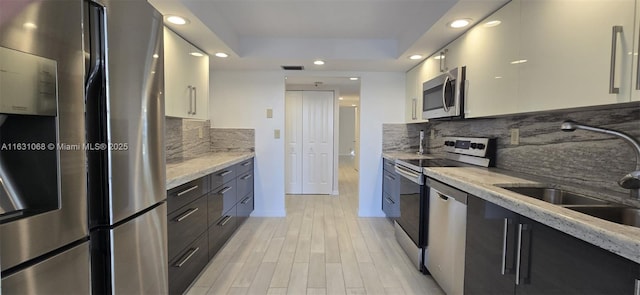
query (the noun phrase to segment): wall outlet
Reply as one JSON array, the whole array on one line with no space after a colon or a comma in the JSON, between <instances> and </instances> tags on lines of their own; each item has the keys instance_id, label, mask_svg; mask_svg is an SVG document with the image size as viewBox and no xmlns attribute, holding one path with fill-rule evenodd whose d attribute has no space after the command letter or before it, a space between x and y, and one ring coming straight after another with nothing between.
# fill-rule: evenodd
<instances>
[{"instance_id":1,"label":"wall outlet","mask_svg":"<svg viewBox=\"0 0 640 295\"><path fill-rule=\"evenodd\" d=\"M430 129L430 139L433 139L431 140L435 139L435 131L434 129Z\"/></svg>"},{"instance_id":2,"label":"wall outlet","mask_svg":"<svg viewBox=\"0 0 640 295\"><path fill-rule=\"evenodd\" d=\"M279 139L280 137L280 129L275 129L274 132L274 139Z\"/></svg>"},{"instance_id":3,"label":"wall outlet","mask_svg":"<svg viewBox=\"0 0 640 295\"><path fill-rule=\"evenodd\" d=\"M266 114L267 118L273 118L273 110L272 108L269 108L266 110Z\"/></svg>"},{"instance_id":4,"label":"wall outlet","mask_svg":"<svg viewBox=\"0 0 640 295\"><path fill-rule=\"evenodd\" d=\"M514 145L518 145L519 143L519 129L517 128L514 128L510 129L510 144Z\"/></svg>"}]
</instances>

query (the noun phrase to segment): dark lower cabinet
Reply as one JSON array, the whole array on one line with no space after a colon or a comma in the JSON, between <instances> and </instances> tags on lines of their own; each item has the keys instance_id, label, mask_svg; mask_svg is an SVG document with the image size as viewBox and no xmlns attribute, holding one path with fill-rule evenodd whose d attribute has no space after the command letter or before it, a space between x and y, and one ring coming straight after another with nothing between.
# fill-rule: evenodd
<instances>
[{"instance_id":1,"label":"dark lower cabinet","mask_svg":"<svg viewBox=\"0 0 640 295\"><path fill-rule=\"evenodd\" d=\"M400 216L400 177L395 171L395 162L387 159L383 159L383 177L382 184L383 188L382 193L382 209L385 214L388 218L394 219Z\"/></svg>"},{"instance_id":2,"label":"dark lower cabinet","mask_svg":"<svg viewBox=\"0 0 640 295\"><path fill-rule=\"evenodd\" d=\"M206 265L222 247L244 220L248 218L254 208L253 191L253 159L249 159L175 188L168 191L168 200L169 205L168 220L169 287L170 294L181 294L185 291Z\"/></svg>"},{"instance_id":3,"label":"dark lower cabinet","mask_svg":"<svg viewBox=\"0 0 640 295\"><path fill-rule=\"evenodd\" d=\"M182 294L191 283L193 280L208 263L207 234L205 231L200 237L187 247L173 259L169 263L169 290L170 294Z\"/></svg>"},{"instance_id":4,"label":"dark lower cabinet","mask_svg":"<svg viewBox=\"0 0 640 295\"><path fill-rule=\"evenodd\" d=\"M635 294L636 280L640 279L640 266L634 262L506 209L471 195L468 199L464 294Z\"/></svg>"}]
</instances>

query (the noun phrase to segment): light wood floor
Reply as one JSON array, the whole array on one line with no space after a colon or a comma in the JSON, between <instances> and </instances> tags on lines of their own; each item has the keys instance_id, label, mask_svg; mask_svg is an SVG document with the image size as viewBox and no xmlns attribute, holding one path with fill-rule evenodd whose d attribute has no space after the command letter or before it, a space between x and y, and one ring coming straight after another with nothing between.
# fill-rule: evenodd
<instances>
[{"instance_id":1,"label":"light wood floor","mask_svg":"<svg viewBox=\"0 0 640 295\"><path fill-rule=\"evenodd\" d=\"M339 196L315 195L286 195L286 218L249 218L203 271L187 294L400 294L444 294L431 277L419 273L394 239L392 224L385 218L358 218L358 174L349 158L340 158Z\"/></svg>"}]
</instances>

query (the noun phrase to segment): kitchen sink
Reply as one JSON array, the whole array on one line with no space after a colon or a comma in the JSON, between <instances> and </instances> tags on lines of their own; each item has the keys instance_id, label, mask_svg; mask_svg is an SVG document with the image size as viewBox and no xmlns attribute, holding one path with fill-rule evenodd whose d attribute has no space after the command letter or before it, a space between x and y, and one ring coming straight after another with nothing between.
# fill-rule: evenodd
<instances>
[{"instance_id":1,"label":"kitchen sink","mask_svg":"<svg viewBox=\"0 0 640 295\"><path fill-rule=\"evenodd\" d=\"M603 205L608 204L608 202L589 197L583 195L560 189L545 187L502 187L505 189L511 191L557 205Z\"/></svg>"},{"instance_id":2,"label":"kitchen sink","mask_svg":"<svg viewBox=\"0 0 640 295\"><path fill-rule=\"evenodd\" d=\"M640 209L635 208L612 205L602 205L598 206L564 206L564 207L578 212L609 221L620 224L633 226L636 227L640 227Z\"/></svg>"}]
</instances>

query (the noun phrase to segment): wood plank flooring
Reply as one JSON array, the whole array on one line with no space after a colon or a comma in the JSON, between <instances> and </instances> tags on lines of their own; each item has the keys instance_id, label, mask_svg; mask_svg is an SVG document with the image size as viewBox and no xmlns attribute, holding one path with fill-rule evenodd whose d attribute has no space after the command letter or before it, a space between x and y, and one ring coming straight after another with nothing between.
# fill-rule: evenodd
<instances>
[{"instance_id":1,"label":"wood plank flooring","mask_svg":"<svg viewBox=\"0 0 640 295\"><path fill-rule=\"evenodd\" d=\"M252 217L247 220L208 265L192 285L186 294L329 294L444 294L431 277L418 272L395 240L392 223L385 218L357 218L358 198L358 175L349 157L340 157L339 196L317 195L286 195L287 218L260 218Z\"/></svg>"}]
</instances>

